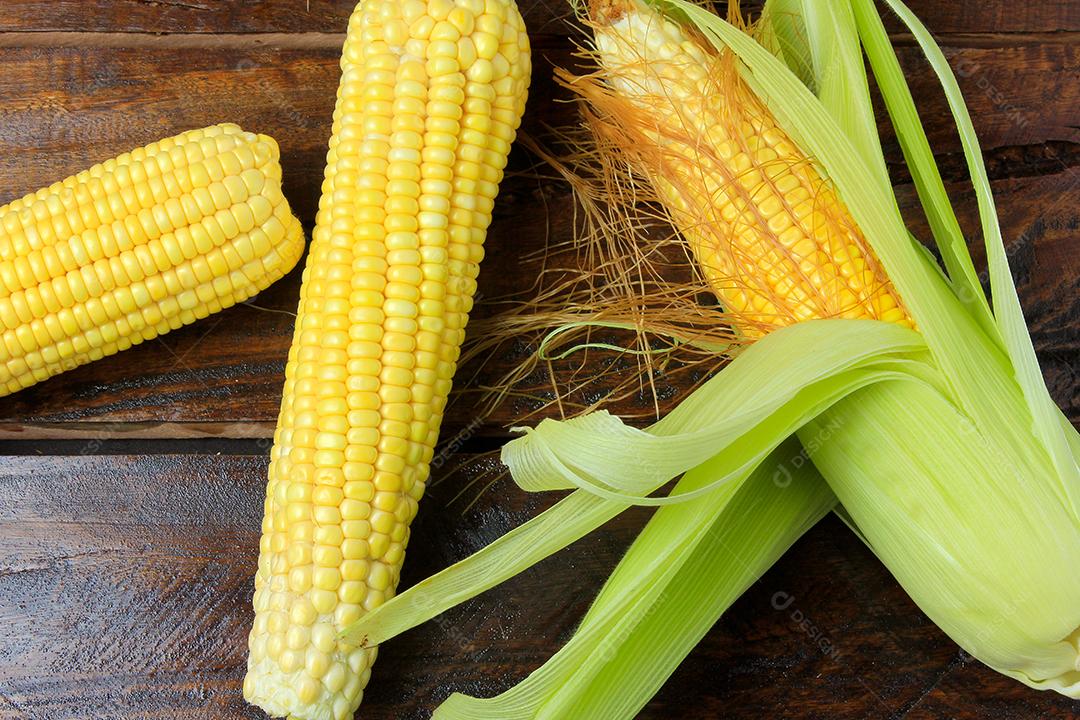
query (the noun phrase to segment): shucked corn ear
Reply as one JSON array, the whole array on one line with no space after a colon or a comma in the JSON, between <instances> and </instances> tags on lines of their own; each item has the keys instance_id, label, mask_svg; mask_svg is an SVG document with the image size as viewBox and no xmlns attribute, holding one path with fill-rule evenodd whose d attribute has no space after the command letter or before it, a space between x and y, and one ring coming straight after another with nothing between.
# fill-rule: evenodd
<instances>
[{"instance_id":1,"label":"shucked corn ear","mask_svg":"<svg viewBox=\"0 0 1080 720\"><path fill-rule=\"evenodd\" d=\"M530 75L529 45L522 19L510 0L363 0L350 19L321 204L305 274L270 467L255 594L245 698L274 715L310 720L344 720L358 707L377 651L338 641L338 632L395 593L412 519L424 489L476 285L477 272L497 190L523 112Z\"/></svg>"},{"instance_id":2,"label":"shucked corn ear","mask_svg":"<svg viewBox=\"0 0 1080 720\"><path fill-rule=\"evenodd\" d=\"M236 125L220 125L184 133L129 152L0 208L0 395L13 393L66 370L115 353L250 298L288 272L300 258L304 245L302 229L281 192L277 146L271 138L242 131Z\"/></svg>"},{"instance_id":3,"label":"shucked corn ear","mask_svg":"<svg viewBox=\"0 0 1080 720\"><path fill-rule=\"evenodd\" d=\"M597 58L604 64L604 79L611 91L590 96L627 153L637 159L692 248L700 268L723 305L746 335L755 336L795 322L817 318L879 319L910 326L914 324L848 210L815 166L779 125L765 104L740 80L733 57L720 55L711 47L687 36L682 28L658 14L621 0L596 0L591 9Z\"/></svg>"}]
</instances>

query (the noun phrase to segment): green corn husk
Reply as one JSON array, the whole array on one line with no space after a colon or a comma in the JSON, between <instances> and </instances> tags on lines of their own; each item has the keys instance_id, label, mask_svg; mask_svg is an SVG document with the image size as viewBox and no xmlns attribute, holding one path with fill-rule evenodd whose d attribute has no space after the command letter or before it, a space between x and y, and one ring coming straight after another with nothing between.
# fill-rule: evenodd
<instances>
[{"instance_id":1,"label":"green corn husk","mask_svg":"<svg viewBox=\"0 0 1080 720\"><path fill-rule=\"evenodd\" d=\"M662 506L614 573L568 645L520 685L489 701L454 696L437 713L444 718L631 718L739 593L838 498L845 517L932 620L978 660L1035 688L1080 697L1080 436L1052 403L1042 379L1014 288L978 143L947 61L925 29L899 0L885 0L909 27L941 80L961 137L979 204L993 304L987 302L895 55L872 0L770 0L753 36L685 0L657 3L742 60L741 74L834 184L918 325L919 333L876 322L844 320L810 321L777 331L756 342L655 426L639 431L602 412L563 422L546 421L507 445L502 456L522 489L574 491L556 506L476 554L400 595L363 618L348 634L379 643L500 582L579 538L632 503ZM871 107L862 51L866 56L898 135L944 268L907 233L888 179ZM792 432L800 438L816 468L791 474ZM748 559L738 569L717 559L717 532L730 555ZM656 488L685 472L671 496L655 497ZM755 498L774 502L773 512L753 512Z\"/></svg>"},{"instance_id":2,"label":"green corn husk","mask_svg":"<svg viewBox=\"0 0 1080 720\"><path fill-rule=\"evenodd\" d=\"M719 616L780 557L789 546L833 507L836 498L810 463L794 468L786 483L776 483L776 468L802 452L794 438L780 446L744 480L726 484L699 502L675 503L660 510L620 563L573 637L551 660L509 691L488 700L453 694L434 714L439 720L561 718L606 720L615 717L634 717ZM708 462L686 475L676 488L684 492L714 480ZM647 585L639 582L643 575L651 580Z\"/></svg>"},{"instance_id":3,"label":"green corn husk","mask_svg":"<svg viewBox=\"0 0 1080 720\"><path fill-rule=\"evenodd\" d=\"M840 161L844 137L814 125L813 113L783 112L798 136L827 169L926 337L933 364L948 379L947 392L916 382L887 382L855 393L799 431L804 440L822 436L824 425L833 428L825 442L806 443L810 454L865 539L923 610L968 652L995 669L1033 686L1076 697L1080 692L1080 523L1077 512L1078 478L1075 429L1063 423L1044 386L1008 270L1001 235L975 135L946 62L923 27L898 0L888 1L915 34L942 80L957 120L979 199L995 310L987 323L974 270L950 210L910 98L878 15L869 0L855 0L846 14L837 2L834 17L853 17L904 147L948 268L951 283L932 295L920 288L938 284L938 268L905 264L902 222L894 206L886 216L869 217L869 176L860 180L855 163ZM695 9L687 11L705 33L740 54L766 98L780 97L789 79L764 52L719 20ZM821 109L848 118L843 99L832 109L823 95ZM897 247L879 241L890 237L881 220L891 219ZM852 149L872 168L881 156ZM892 194L884 183L877 185L883 201ZM933 310L933 300L945 306L941 312Z\"/></svg>"}]
</instances>

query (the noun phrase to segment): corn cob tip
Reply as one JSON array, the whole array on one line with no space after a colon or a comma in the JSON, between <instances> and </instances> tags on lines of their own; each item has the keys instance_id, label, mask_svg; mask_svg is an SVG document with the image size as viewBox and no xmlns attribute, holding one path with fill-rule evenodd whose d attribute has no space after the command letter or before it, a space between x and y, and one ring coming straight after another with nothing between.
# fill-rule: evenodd
<instances>
[{"instance_id":1,"label":"corn cob tip","mask_svg":"<svg viewBox=\"0 0 1080 720\"><path fill-rule=\"evenodd\" d=\"M603 24L608 24L616 22L627 12L627 5L629 0L590 0L588 8L589 17L595 22Z\"/></svg>"},{"instance_id":2,"label":"corn cob tip","mask_svg":"<svg viewBox=\"0 0 1080 720\"><path fill-rule=\"evenodd\" d=\"M255 140L261 148L265 148L269 154L268 159L275 161L280 160L280 147L276 140L270 136L261 133L253 135Z\"/></svg>"}]
</instances>

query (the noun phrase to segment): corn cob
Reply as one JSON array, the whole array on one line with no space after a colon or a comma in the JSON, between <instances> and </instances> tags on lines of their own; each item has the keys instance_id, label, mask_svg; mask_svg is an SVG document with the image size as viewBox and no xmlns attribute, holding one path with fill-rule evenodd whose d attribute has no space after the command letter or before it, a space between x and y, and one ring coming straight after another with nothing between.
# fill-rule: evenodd
<instances>
[{"instance_id":1,"label":"corn cob","mask_svg":"<svg viewBox=\"0 0 1080 720\"><path fill-rule=\"evenodd\" d=\"M680 25L629 0L598 0L591 8L597 56L603 66L602 78L614 92L589 95L606 131L623 135L616 144L632 157L633 165L646 174L691 247L702 272L723 305L747 336L753 337L795 322L817 318L869 318L914 325L846 207L812 162L777 123L769 108L740 80L733 58L722 56L686 33Z\"/></svg>"},{"instance_id":2,"label":"corn cob","mask_svg":"<svg viewBox=\"0 0 1080 720\"><path fill-rule=\"evenodd\" d=\"M272 714L308 720L343 720L359 706L377 650L340 643L337 632L394 594L417 503L422 495L476 285L476 277L496 193L525 104L530 66L524 23L511 0L364 0L350 17L320 210L304 279L270 469L257 575L245 697Z\"/></svg>"},{"instance_id":3,"label":"corn cob","mask_svg":"<svg viewBox=\"0 0 1080 720\"><path fill-rule=\"evenodd\" d=\"M0 208L0 396L12 393L64 371L126 349L252 297L288 272L303 254L303 232L281 192L277 146L271 138L244 132L233 124L191 131L132 151Z\"/></svg>"}]
</instances>

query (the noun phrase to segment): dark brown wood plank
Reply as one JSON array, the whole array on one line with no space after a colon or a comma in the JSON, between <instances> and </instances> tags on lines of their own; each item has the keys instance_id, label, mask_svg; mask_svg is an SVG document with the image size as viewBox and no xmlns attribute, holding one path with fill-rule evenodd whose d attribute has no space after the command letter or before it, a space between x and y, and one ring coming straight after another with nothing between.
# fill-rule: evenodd
<instances>
[{"instance_id":1,"label":"dark brown wood plank","mask_svg":"<svg viewBox=\"0 0 1080 720\"><path fill-rule=\"evenodd\" d=\"M0 81L0 146L4 155L0 169L0 202L6 202L129 149L184 130L225 121L274 136L282 149L286 192L299 212L311 218L318 196L310 190L318 185L339 73L337 50L254 48L247 50L184 48L156 52L141 48L112 48L92 52L73 47L50 48L0 47L0 63L9 70Z\"/></svg>"},{"instance_id":2,"label":"dark brown wood plank","mask_svg":"<svg viewBox=\"0 0 1080 720\"><path fill-rule=\"evenodd\" d=\"M341 32L355 3L350 0L276 0L256 3L215 0L187 0L183 2L148 0L59 0L15 0L4 3L0 13L0 27L6 30L33 31L137 32L166 33Z\"/></svg>"},{"instance_id":3,"label":"dark brown wood plank","mask_svg":"<svg viewBox=\"0 0 1080 720\"><path fill-rule=\"evenodd\" d=\"M1071 0L1043 0L1026 4L977 0L958 0L954 2L935 2L931 0L916 0L905 3L933 33L990 33L994 34L1073 31L1080 30L1080 7ZM887 19L890 30L899 31L905 28L885 7L884 2L879 2L879 9Z\"/></svg>"},{"instance_id":4,"label":"dark brown wood plank","mask_svg":"<svg viewBox=\"0 0 1080 720\"><path fill-rule=\"evenodd\" d=\"M273 0L257 3L240 3L221 0L89 0L9 0L0 5L0 31L71 31L181 33L331 32L342 32L355 2L351 0ZM1067 31L1080 30L1080 8L1069 0L1046 0L1024 4L970 0L948 3L931 0L912 0L908 4L931 30L938 33L964 32L1019 33ZM523 0L518 4L532 32L559 32L562 20L570 16L568 0ZM750 0L742 4L754 16L762 3L758 0ZM899 30L899 22L890 25Z\"/></svg>"},{"instance_id":5,"label":"dark brown wood plank","mask_svg":"<svg viewBox=\"0 0 1080 720\"><path fill-rule=\"evenodd\" d=\"M230 43L201 47L183 43L152 51L145 47L78 48L4 45L0 36L0 61L5 67L0 92L0 203L137 145L187 128L228 120L276 137L282 146L286 193L309 228L317 201L337 75L337 50L328 45L247 47ZM9 436L97 438L119 436L179 437L206 434L234 437L269 437L275 420L298 285L298 270L254 301L262 309L240 308L0 401L0 430ZM998 176L1037 172L1041 178L997 182L1006 238L1030 249L1013 260L1026 263L1022 291L1052 387L1072 418L1080 418L1077 394L1076 225L1075 136L1080 125L1080 90L1071 80L1080 66L1080 50L1061 43L997 50L975 48L955 51L953 61L964 70L972 112L987 149L1021 141L1035 151L1051 140L1063 151L1034 163L1007 148L989 151L1004 161L994 170ZM521 256L542 246L546 238L565 240L572 236L565 188L536 178L526 153L517 151L497 208L481 290L488 302L522 286ZM551 65L571 61L564 45L539 52L526 126L530 135L541 136L545 125L573 122L573 106L553 100L562 96L551 80ZM956 152L938 91L925 77L914 83L935 146L944 152ZM995 88L1012 87L1023 108L1021 113L979 85L988 77ZM493 418L492 428L512 422L524 408L512 405ZM968 227L973 229L974 198L960 194L959 201ZM616 409L648 413L652 403L645 397ZM473 410L458 405L449 422L463 425ZM913 48L906 49L907 64L919 75Z\"/></svg>"},{"instance_id":6,"label":"dark brown wood plank","mask_svg":"<svg viewBox=\"0 0 1080 720\"><path fill-rule=\"evenodd\" d=\"M0 504L0 544L4 549L0 575L0 718L112 717L212 717L241 716L246 712L235 690L235 671L244 658L243 629L235 617L248 601L247 575L252 571L252 542L257 542L258 461L229 459L211 465L194 458L20 458L0 461L0 486L13 493ZM215 699L213 712L203 708L206 697Z\"/></svg>"},{"instance_id":7,"label":"dark brown wood plank","mask_svg":"<svg viewBox=\"0 0 1080 720\"><path fill-rule=\"evenodd\" d=\"M337 47L307 44L298 49L286 46L178 45L88 48L6 45L0 35L0 63L6 70L0 81L0 205L134 147L186 130L221 122L234 122L249 130L272 135L281 147L286 193L300 217L310 225L317 205L339 73L339 51ZM536 54L532 97L525 129L536 134L546 124L564 123L571 111L566 104L550 102L557 94L547 53ZM564 48L551 52L556 62L569 62L569 51Z\"/></svg>"},{"instance_id":8,"label":"dark brown wood plank","mask_svg":"<svg viewBox=\"0 0 1080 720\"><path fill-rule=\"evenodd\" d=\"M264 457L169 456L0 457L0 719L50 718L195 718L217 720L264 717L240 697L266 462ZM730 610L643 713L642 718L898 717L911 708L913 717L1066 717L1080 706L1050 693L1036 693L968 659L917 610L874 558L838 521L829 518L807 536ZM367 720L423 718L452 691L493 694L517 681L559 648L648 513L636 510L519 577L384 646L362 712ZM527 496L505 479L486 492L465 488L490 462L478 457L453 477L437 477L416 524L404 581L407 585L468 554L551 503L552 497ZM836 653L823 654L806 624L836 647ZM774 609L772 599L779 591L794 599L785 612Z\"/></svg>"},{"instance_id":9,"label":"dark brown wood plank","mask_svg":"<svg viewBox=\"0 0 1080 720\"><path fill-rule=\"evenodd\" d=\"M1080 142L1080 91L1074 78L1080 70L1080 42L1036 43L1008 47L963 48L948 45L944 49L956 75L984 150L1001 147L1039 143L1056 140ZM921 52L915 47L900 46L898 53L935 152L953 152L960 148L938 80ZM889 151L890 158L900 158L896 151Z\"/></svg>"},{"instance_id":10,"label":"dark brown wood plank","mask_svg":"<svg viewBox=\"0 0 1080 720\"><path fill-rule=\"evenodd\" d=\"M229 121L275 136L283 150L287 191L304 218L313 217L338 76L338 50L332 45L306 44L302 47L209 45L149 46L98 48L27 46L8 43L0 35L0 61L6 69L0 87L0 202L5 202L132 147L194 126ZM1057 141L1080 142L1080 87L1073 81L1080 68L1080 45L1059 43L1018 47L951 49L951 55L985 150ZM573 61L564 43L535 53L534 88L526 128L535 133L546 125L574 122L574 106L552 101L565 95L551 81L552 65L573 66ZM944 154L960 149L940 91L915 48L905 47L900 51L935 149ZM887 154L893 162L900 156L891 145Z\"/></svg>"},{"instance_id":11,"label":"dark brown wood plank","mask_svg":"<svg viewBox=\"0 0 1080 720\"><path fill-rule=\"evenodd\" d=\"M344 33L349 16L356 4L354 0L271 0L256 3L221 0L189 0L182 2L167 0L11 0L0 5L0 31L41 32L56 31L148 33ZM571 17L571 4L565 0L521 0L519 8L531 32L562 32L565 19ZM1067 17L1050 17L1052 21L1067 22Z\"/></svg>"},{"instance_id":12,"label":"dark brown wood plank","mask_svg":"<svg viewBox=\"0 0 1080 720\"><path fill-rule=\"evenodd\" d=\"M60 376L0 401L0 431L7 437L81 437L90 442L108 437L212 435L226 437L270 437L276 417L285 359L290 338L300 273L296 271L253 301L257 307L239 307L140 347ZM1080 256L1076 251L1076 228L1080 226L1080 180L1072 170L1053 175L1001 180L995 183L999 210L1021 296L1052 393L1071 419L1080 422L1080 394L1077 390L1080 352ZM522 273L529 274L533 269L519 260L524 253L542 246L545 227L520 223L520 217L536 216L543 203L556 208L570 201L568 195L540 191L535 180L521 176L509 180L497 210L481 280L481 313L495 310L492 301L520 289ZM480 432L496 433L538 404L514 401L503 405ZM491 383L533 349L526 345L496 359L471 383ZM975 198L959 184L950 191L961 208L962 225L976 237ZM467 396L451 406L447 433L469 424L477 398ZM651 396L644 395L621 402L612 409L621 413L647 416L652 410ZM538 373L522 382L519 389L542 397L549 387L546 375ZM553 213L551 232L558 237L568 237L567 214ZM914 216L915 196L909 185L897 190L904 209ZM911 226L918 235L926 236L925 226L916 219ZM661 386L661 392L671 398L678 397L678 389ZM474 368L467 368L458 381L464 384Z\"/></svg>"},{"instance_id":13,"label":"dark brown wood plank","mask_svg":"<svg viewBox=\"0 0 1080 720\"><path fill-rule=\"evenodd\" d=\"M1039 707L1029 704L1031 697L1026 688L1018 684L1011 687L985 688L985 668L961 651L940 678L908 712L904 717L910 720L938 720L942 718L965 718L969 712L962 698L972 692L987 691L981 717L1005 720L1028 720L1032 718L1051 720L1073 720L1080 715L1080 709L1074 701L1071 706L1067 703Z\"/></svg>"}]
</instances>

